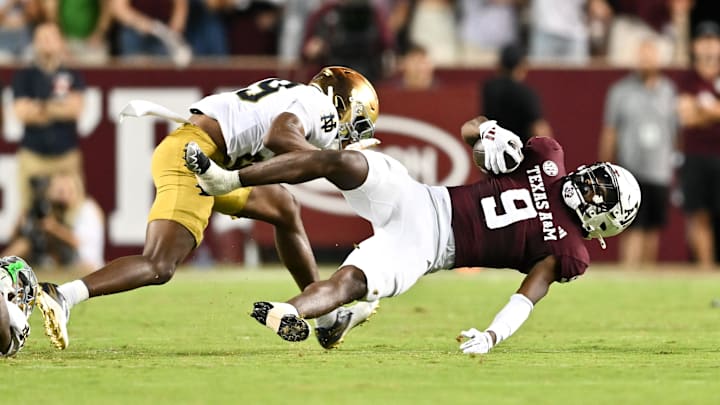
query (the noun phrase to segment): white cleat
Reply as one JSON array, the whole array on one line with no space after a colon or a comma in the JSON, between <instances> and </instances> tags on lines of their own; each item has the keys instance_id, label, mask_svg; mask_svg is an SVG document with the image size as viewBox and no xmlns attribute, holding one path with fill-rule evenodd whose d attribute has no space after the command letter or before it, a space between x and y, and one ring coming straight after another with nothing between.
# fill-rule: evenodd
<instances>
[{"instance_id":1,"label":"white cleat","mask_svg":"<svg viewBox=\"0 0 720 405\"><path fill-rule=\"evenodd\" d=\"M57 285L50 283L40 283L41 289L37 298L37 303L44 319L44 324L45 332L55 347L61 350L67 348L69 341L67 326L70 314L70 311L65 298L57 288Z\"/></svg>"}]
</instances>

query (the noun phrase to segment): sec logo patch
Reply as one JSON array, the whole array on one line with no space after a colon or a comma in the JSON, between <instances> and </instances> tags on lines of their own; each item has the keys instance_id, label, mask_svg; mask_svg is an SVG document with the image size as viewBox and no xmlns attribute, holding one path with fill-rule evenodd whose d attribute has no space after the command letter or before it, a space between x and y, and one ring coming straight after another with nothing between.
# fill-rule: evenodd
<instances>
[{"instance_id":1,"label":"sec logo patch","mask_svg":"<svg viewBox=\"0 0 720 405\"><path fill-rule=\"evenodd\" d=\"M543 171L547 176L552 177L556 176L558 173L558 167L557 165L554 161L548 160L543 163L542 167Z\"/></svg>"}]
</instances>

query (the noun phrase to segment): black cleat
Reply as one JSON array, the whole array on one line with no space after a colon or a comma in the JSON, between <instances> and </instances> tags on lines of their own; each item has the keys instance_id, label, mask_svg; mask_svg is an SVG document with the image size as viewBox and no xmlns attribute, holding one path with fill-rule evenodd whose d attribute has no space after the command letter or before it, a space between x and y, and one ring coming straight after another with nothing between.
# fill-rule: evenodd
<instances>
[{"instance_id":1,"label":"black cleat","mask_svg":"<svg viewBox=\"0 0 720 405\"><path fill-rule=\"evenodd\" d=\"M290 313L281 313L272 302L255 302L251 316L259 322L272 330L284 340L294 342L306 340L310 333L310 326L306 321L297 315Z\"/></svg>"},{"instance_id":2,"label":"black cleat","mask_svg":"<svg viewBox=\"0 0 720 405\"><path fill-rule=\"evenodd\" d=\"M194 142L189 142L185 145L184 154L185 165L189 170L198 175L204 174L210 167L211 163L209 159L200 148L198 144Z\"/></svg>"},{"instance_id":3,"label":"black cleat","mask_svg":"<svg viewBox=\"0 0 720 405\"><path fill-rule=\"evenodd\" d=\"M308 322L296 315L289 314L282 317L277 334L283 339L287 341L294 342L303 341L307 339L310 333L310 326Z\"/></svg>"},{"instance_id":4,"label":"black cleat","mask_svg":"<svg viewBox=\"0 0 720 405\"><path fill-rule=\"evenodd\" d=\"M268 313L274 306L268 302L255 302L253 310L250 316L254 318L263 325L266 325L266 321Z\"/></svg>"},{"instance_id":5,"label":"black cleat","mask_svg":"<svg viewBox=\"0 0 720 405\"><path fill-rule=\"evenodd\" d=\"M340 345L344 336L350 328L349 326L352 318L352 313L344 308L342 307L338 309L336 319L333 325L328 328L319 327L315 328L317 338L321 346L326 349L333 349Z\"/></svg>"},{"instance_id":6,"label":"black cleat","mask_svg":"<svg viewBox=\"0 0 720 405\"><path fill-rule=\"evenodd\" d=\"M366 302L362 301L350 307L342 307L338 308L336 319L332 326L328 328L319 327L315 328L317 338L321 346L326 349L332 349L337 347L342 343L344 338L351 329L367 321L376 311L380 301Z\"/></svg>"}]
</instances>

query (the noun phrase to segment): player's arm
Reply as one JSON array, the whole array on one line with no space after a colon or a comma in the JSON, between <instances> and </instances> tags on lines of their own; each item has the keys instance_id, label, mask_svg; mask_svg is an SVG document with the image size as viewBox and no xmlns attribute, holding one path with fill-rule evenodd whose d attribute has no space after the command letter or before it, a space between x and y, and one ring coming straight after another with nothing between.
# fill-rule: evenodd
<instances>
[{"instance_id":1,"label":"player's arm","mask_svg":"<svg viewBox=\"0 0 720 405\"><path fill-rule=\"evenodd\" d=\"M465 353L471 354L475 353L482 354L487 353L491 348L510 337L513 333L517 331L528 318L536 303L540 301L547 293L551 284L557 279L557 259L553 256L549 256L534 265L532 269L525 278L516 293L511 296L509 302L497 314L492 322L483 333L474 328L461 332L462 337L470 339L461 344L460 348Z\"/></svg>"},{"instance_id":2,"label":"player's arm","mask_svg":"<svg viewBox=\"0 0 720 405\"><path fill-rule=\"evenodd\" d=\"M283 112L276 117L263 139L264 146L269 149L277 155L280 154L294 151L311 150L318 150L318 148L310 144L305 137L305 131L301 121L295 114L287 112Z\"/></svg>"}]
</instances>

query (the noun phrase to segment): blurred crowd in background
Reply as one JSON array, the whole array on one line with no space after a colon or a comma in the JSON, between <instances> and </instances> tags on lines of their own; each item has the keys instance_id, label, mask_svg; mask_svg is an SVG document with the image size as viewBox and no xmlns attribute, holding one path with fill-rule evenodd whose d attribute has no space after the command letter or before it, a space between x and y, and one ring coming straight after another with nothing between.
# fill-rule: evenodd
<instances>
[{"instance_id":1,"label":"blurred crowd in background","mask_svg":"<svg viewBox=\"0 0 720 405\"><path fill-rule=\"evenodd\" d=\"M432 64L439 66L487 66L496 63L501 47L518 43L528 49L531 61L539 63L560 64L606 63L612 65L628 65L643 38L653 34L660 45L660 55L664 64L684 65L688 63L690 32L694 21L712 14L711 1L689 0L152 0L0 0L0 62L20 61L30 57L33 28L45 22L57 22L67 43L70 61L89 64L104 64L111 57L169 56L177 65L185 65L193 59L208 61L233 55L275 55L284 63L308 61L323 65L338 63L356 66L374 81L387 76L402 65L402 60L408 53L422 49Z\"/></svg>"},{"instance_id":2,"label":"blurred crowd in background","mask_svg":"<svg viewBox=\"0 0 720 405\"><path fill-rule=\"evenodd\" d=\"M543 117L541 97L524 82L530 66L607 66L632 68L632 72L608 89L597 159L622 164L637 176L643 192L642 210L634 226L622 236L620 258L625 264L652 263L657 260L660 232L667 221L668 202L675 181L681 185L691 255L700 268L713 268L720 255L720 174L720 30L718 9L712 0L153 0L0 0L0 63L22 66L13 75L14 112L26 128L17 153L23 210L14 239L2 255L18 254L38 263L49 261L92 269L103 263L104 217L97 204L83 192L82 160L75 124L83 106L84 77L69 66L100 66L111 63L171 63L181 68L192 64L225 63L234 55L266 55L282 65L347 65L360 71L377 84L387 80L413 90L433 89L435 67L497 67L497 75L481 84L483 113L524 137L553 135L551 124ZM685 72L670 79L661 72L668 67Z\"/></svg>"}]
</instances>

